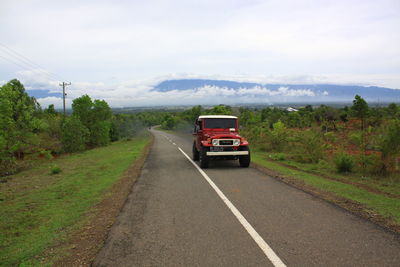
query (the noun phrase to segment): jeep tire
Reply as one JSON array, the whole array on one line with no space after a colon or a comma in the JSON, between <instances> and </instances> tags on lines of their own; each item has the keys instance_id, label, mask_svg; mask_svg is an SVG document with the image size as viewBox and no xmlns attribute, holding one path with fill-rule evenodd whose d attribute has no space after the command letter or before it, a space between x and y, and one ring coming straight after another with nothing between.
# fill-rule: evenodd
<instances>
[{"instance_id":1,"label":"jeep tire","mask_svg":"<svg viewBox=\"0 0 400 267\"><path fill-rule=\"evenodd\" d=\"M250 151L248 146L241 147L240 151L248 151L248 155L245 155L239 156L239 161L240 167L245 168L249 167L251 158L250 155Z\"/></svg>"},{"instance_id":2,"label":"jeep tire","mask_svg":"<svg viewBox=\"0 0 400 267\"><path fill-rule=\"evenodd\" d=\"M198 161L199 159L199 152L196 147L196 143L194 141L192 149L192 157L193 161Z\"/></svg>"},{"instance_id":3,"label":"jeep tire","mask_svg":"<svg viewBox=\"0 0 400 267\"><path fill-rule=\"evenodd\" d=\"M202 147L200 152L199 155L200 167L203 168L208 168L209 162L209 157L207 155L207 148L203 147Z\"/></svg>"}]
</instances>

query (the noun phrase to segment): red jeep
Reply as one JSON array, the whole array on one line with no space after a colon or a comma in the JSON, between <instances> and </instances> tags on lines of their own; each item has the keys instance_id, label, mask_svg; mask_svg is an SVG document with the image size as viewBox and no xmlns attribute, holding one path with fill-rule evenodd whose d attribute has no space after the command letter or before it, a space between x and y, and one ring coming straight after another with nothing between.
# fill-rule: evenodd
<instances>
[{"instance_id":1,"label":"red jeep","mask_svg":"<svg viewBox=\"0 0 400 267\"><path fill-rule=\"evenodd\" d=\"M216 115L207 115L203 116L199 116L195 123L193 149L193 161L200 161L200 168L207 168L209 164L209 160L212 158L229 159L239 159L239 163L241 167L248 167L250 163L250 152L247 140L242 137L238 134L238 118L234 116Z\"/></svg>"}]
</instances>

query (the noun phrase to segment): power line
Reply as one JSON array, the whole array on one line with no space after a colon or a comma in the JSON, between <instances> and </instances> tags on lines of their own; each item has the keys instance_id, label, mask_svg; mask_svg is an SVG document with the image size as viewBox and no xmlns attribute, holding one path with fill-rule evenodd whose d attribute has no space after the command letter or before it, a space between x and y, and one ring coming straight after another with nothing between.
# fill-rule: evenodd
<instances>
[{"instance_id":1,"label":"power line","mask_svg":"<svg viewBox=\"0 0 400 267\"><path fill-rule=\"evenodd\" d=\"M0 54L0 58L1 58L23 69L26 69L43 76L44 77L51 81L57 81L64 80L60 76L53 73L45 70L45 68L26 57L13 49L1 43L0 44L0 52L6 53L6 56ZM71 85L71 82L63 82L58 85L63 86L63 104L64 116L66 115L65 98L66 94L65 91L65 87Z\"/></svg>"},{"instance_id":2,"label":"power line","mask_svg":"<svg viewBox=\"0 0 400 267\"><path fill-rule=\"evenodd\" d=\"M1 55L0 54L0 58L2 58L7 61L11 63L24 69L26 69L26 66L23 66L16 62L12 60Z\"/></svg>"},{"instance_id":3,"label":"power line","mask_svg":"<svg viewBox=\"0 0 400 267\"><path fill-rule=\"evenodd\" d=\"M55 79L46 74L42 72L37 72L37 70L31 68L26 66L27 65L22 65L22 63L17 61L14 59L8 58L1 55L0 54L0 58L4 59L4 60L9 62L17 66L22 68L23 69L27 69L31 71L36 73L36 74L40 75L45 78L52 81L58 81L58 79Z\"/></svg>"},{"instance_id":4,"label":"power line","mask_svg":"<svg viewBox=\"0 0 400 267\"><path fill-rule=\"evenodd\" d=\"M5 52L8 54L3 54L2 58L20 67L24 70L28 70L34 73L41 75L46 78L52 80L58 81L61 80L56 77L41 69L35 68L37 67L32 67L32 65L27 63L19 58L14 56L6 51L2 50L1 51L1 46L0 48L0 52Z\"/></svg>"},{"instance_id":5,"label":"power line","mask_svg":"<svg viewBox=\"0 0 400 267\"><path fill-rule=\"evenodd\" d=\"M50 77L51 76L57 80L64 80L60 76L56 74L46 70L45 69L44 67L38 64L32 60L18 52L16 50L9 47L3 43L0 42L0 48L2 48L2 51L13 57L13 58L18 60L22 63L26 65L34 68L35 70L40 71L44 73Z\"/></svg>"}]
</instances>

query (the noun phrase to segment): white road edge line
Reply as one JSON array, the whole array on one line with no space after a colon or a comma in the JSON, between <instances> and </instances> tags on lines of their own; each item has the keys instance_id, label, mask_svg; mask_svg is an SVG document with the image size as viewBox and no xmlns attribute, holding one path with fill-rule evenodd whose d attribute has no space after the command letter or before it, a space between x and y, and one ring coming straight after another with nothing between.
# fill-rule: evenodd
<instances>
[{"instance_id":1,"label":"white road edge line","mask_svg":"<svg viewBox=\"0 0 400 267\"><path fill-rule=\"evenodd\" d=\"M261 249L274 266L279 267L284 267L286 266L282 261L275 253L272 249L256 231L239 211L215 184L203 170L179 147L178 148L181 152L196 168L216 192L218 195L228 207L235 216L246 230Z\"/></svg>"}]
</instances>

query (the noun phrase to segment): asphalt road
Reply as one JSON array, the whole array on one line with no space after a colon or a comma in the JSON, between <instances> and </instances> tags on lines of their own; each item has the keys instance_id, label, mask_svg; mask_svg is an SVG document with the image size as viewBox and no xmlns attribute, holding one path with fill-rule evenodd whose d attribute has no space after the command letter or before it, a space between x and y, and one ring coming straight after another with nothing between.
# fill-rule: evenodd
<instances>
[{"instance_id":1,"label":"asphalt road","mask_svg":"<svg viewBox=\"0 0 400 267\"><path fill-rule=\"evenodd\" d=\"M191 157L191 136L177 136L154 130L155 143L143 168L141 175L111 231L105 245L94 261L94 266L273 266L271 252L282 262L275 262L276 267L281 263L288 266L400 266L400 239L398 235L389 232L344 210L274 179L253 168L240 168L237 161L213 161L205 173L226 198L225 202L201 173L185 156L179 148ZM228 204L234 206L248 224L242 222Z\"/></svg>"}]
</instances>

